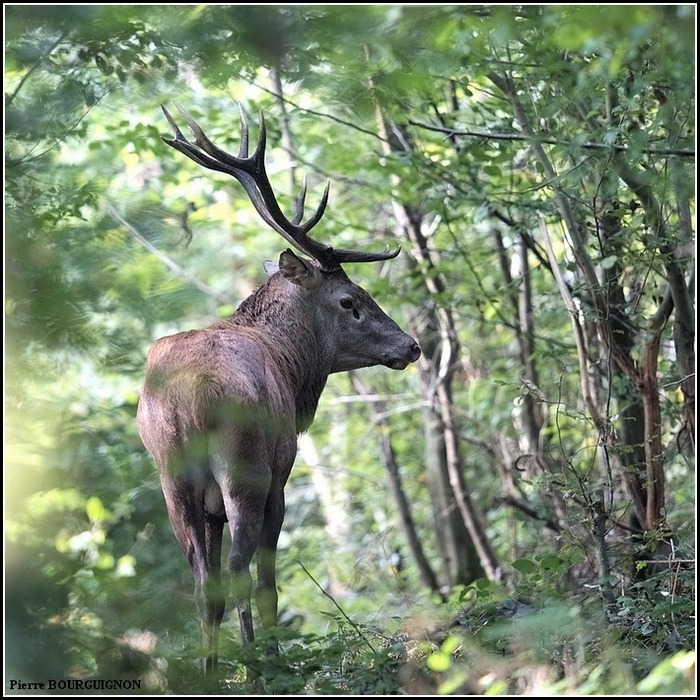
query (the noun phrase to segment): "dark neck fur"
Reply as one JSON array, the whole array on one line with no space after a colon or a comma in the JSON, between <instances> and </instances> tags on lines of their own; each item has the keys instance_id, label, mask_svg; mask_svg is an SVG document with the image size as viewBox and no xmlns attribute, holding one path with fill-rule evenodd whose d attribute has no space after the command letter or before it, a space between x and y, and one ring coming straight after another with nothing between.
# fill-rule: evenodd
<instances>
[{"instance_id":1,"label":"dark neck fur","mask_svg":"<svg viewBox=\"0 0 700 700\"><path fill-rule=\"evenodd\" d=\"M283 375L288 378L295 391L297 432L303 432L310 426L329 373L330 364L321 357L311 316L298 298L302 290L284 279L281 274L277 273L245 299L230 318L214 324L210 327L234 330L239 327L263 330Z\"/></svg>"}]
</instances>

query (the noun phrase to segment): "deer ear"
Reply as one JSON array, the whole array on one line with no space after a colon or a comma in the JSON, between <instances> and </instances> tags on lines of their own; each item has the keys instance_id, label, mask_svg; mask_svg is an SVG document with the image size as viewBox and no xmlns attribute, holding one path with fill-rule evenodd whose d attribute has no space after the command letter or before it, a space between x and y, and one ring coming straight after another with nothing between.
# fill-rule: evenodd
<instances>
[{"instance_id":1,"label":"deer ear","mask_svg":"<svg viewBox=\"0 0 700 700\"><path fill-rule=\"evenodd\" d=\"M271 260L267 260L263 262L263 266L268 276L272 276L274 274L279 271L279 264Z\"/></svg>"},{"instance_id":2,"label":"deer ear","mask_svg":"<svg viewBox=\"0 0 700 700\"><path fill-rule=\"evenodd\" d=\"M322 277L320 270L309 262L295 255L292 251L288 249L280 255L279 262L279 270L285 278L307 290L314 289L320 284Z\"/></svg>"}]
</instances>

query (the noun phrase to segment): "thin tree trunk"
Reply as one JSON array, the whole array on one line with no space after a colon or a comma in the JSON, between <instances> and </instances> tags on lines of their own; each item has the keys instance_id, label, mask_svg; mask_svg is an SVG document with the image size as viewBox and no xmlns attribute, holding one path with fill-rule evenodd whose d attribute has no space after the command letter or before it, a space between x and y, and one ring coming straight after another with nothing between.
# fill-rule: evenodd
<instances>
[{"instance_id":1,"label":"thin tree trunk","mask_svg":"<svg viewBox=\"0 0 700 700\"><path fill-rule=\"evenodd\" d=\"M665 528L663 516L664 496L663 447L661 442L660 401L656 371L660 336L668 319L665 304L657 311L643 357L644 364L640 370L621 344L610 326L610 308L587 251L583 235L583 227L579 226L571 204L565 194L561 193L557 195L558 207L572 243L572 251L587 287L587 292L594 308L599 339L610 353L610 358L634 384L642 397L644 409L644 433L646 497L645 512L641 519L646 529ZM654 233L667 273L671 298L676 309L676 348L683 372L682 378L687 404L694 406L695 395L693 366L694 362L694 316L685 278L675 258L670 236L662 216L660 207L650 187L636 170L630 166L625 153L615 151L605 156L605 167L612 167L640 201L645 210L650 227ZM507 98L524 133L531 138L531 147L542 167L547 178L554 180L556 173L522 106L516 89L509 74L491 73L490 78ZM594 391L584 392L587 406L602 438L614 448L614 438L596 402Z\"/></svg>"},{"instance_id":2,"label":"thin tree trunk","mask_svg":"<svg viewBox=\"0 0 700 700\"><path fill-rule=\"evenodd\" d=\"M411 512L411 507L402 485L402 481L391 439L391 433L386 401L377 401L372 404L375 415L375 419L381 430L381 443L382 451L389 481L389 486L398 510L402 529L414 561L417 567L422 584L434 592L440 593L440 586L436 576L424 552ZM367 396L372 393L356 373L350 372L350 377L353 387L359 394Z\"/></svg>"},{"instance_id":3,"label":"thin tree trunk","mask_svg":"<svg viewBox=\"0 0 700 700\"><path fill-rule=\"evenodd\" d=\"M492 580L500 580L501 570L496 555L485 532L484 524L465 482L458 432L455 426L451 392L451 380L458 363L459 348L456 327L450 309L435 305L432 316L437 323L438 341L428 340L428 345L434 348L434 352L423 354L420 361L427 404L434 412L427 422L427 447L431 448L430 437L438 426L442 433L442 449L428 457L429 462L444 454L446 473L442 471L442 464L434 464L437 468L433 473L436 478L443 479L446 475L454 503L469 536L463 539L463 553L470 560L466 568L459 567L464 578L457 582L469 583L485 573ZM414 257L420 264L423 283L431 296L445 292L445 287L421 228L422 214L406 204L393 201L399 231L411 241ZM410 148L408 139L403 137L399 127L394 131L395 139L390 139L388 126L379 107L375 102L376 119L384 153L391 156L392 151L405 151ZM478 554L478 565L473 560L473 550ZM446 532L440 532L442 538Z\"/></svg>"},{"instance_id":4,"label":"thin tree trunk","mask_svg":"<svg viewBox=\"0 0 700 700\"><path fill-rule=\"evenodd\" d=\"M281 139L283 147L292 159L295 157L295 151L290 122L286 102L284 98L283 85L281 77L281 71L277 68L270 69L270 76L273 82L274 93L282 116L281 123ZM297 190L296 166L293 160L289 172L290 184L290 193L295 194Z\"/></svg>"},{"instance_id":5,"label":"thin tree trunk","mask_svg":"<svg viewBox=\"0 0 700 700\"><path fill-rule=\"evenodd\" d=\"M309 434L305 433L299 437L298 445L302 458L310 468L312 483L319 500L325 523L325 531L331 543L333 552L351 552L356 546L351 530L351 524L347 506L352 500L347 488L347 476L343 470L333 470L331 477L319 458L315 443ZM344 565L329 557L326 562L327 588L332 596L340 597L351 593Z\"/></svg>"},{"instance_id":6,"label":"thin tree trunk","mask_svg":"<svg viewBox=\"0 0 700 700\"><path fill-rule=\"evenodd\" d=\"M477 554L456 502L456 498L450 483L445 446L445 432L440 416L432 406L424 408L423 417L425 447L426 473L433 516L435 536L443 565L444 578L450 587L460 583L467 584L483 576L483 570L479 565ZM425 392L426 374L433 375L431 370L421 372Z\"/></svg>"}]
</instances>

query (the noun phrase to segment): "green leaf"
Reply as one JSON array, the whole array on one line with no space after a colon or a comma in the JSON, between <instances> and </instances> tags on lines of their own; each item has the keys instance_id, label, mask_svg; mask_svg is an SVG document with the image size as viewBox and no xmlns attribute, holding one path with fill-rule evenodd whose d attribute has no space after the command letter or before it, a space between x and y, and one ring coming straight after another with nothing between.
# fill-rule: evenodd
<instances>
[{"instance_id":1,"label":"green leaf","mask_svg":"<svg viewBox=\"0 0 700 700\"><path fill-rule=\"evenodd\" d=\"M561 568L564 562L561 558L554 554L550 554L544 556L539 559L539 565L542 569L549 570L556 570Z\"/></svg>"},{"instance_id":2,"label":"green leaf","mask_svg":"<svg viewBox=\"0 0 700 700\"><path fill-rule=\"evenodd\" d=\"M89 519L92 523L96 523L107 520L111 515L107 509L103 505L99 497L94 496L89 498L86 504L86 512Z\"/></svg>"},{"instance_id":3,"label":"green leaf","mask_svg":"<svg viewBox=\"0 0 700 700\"><path fill-rule=\"evenodd\" d=\"M535 572L538 568L536 563L531 560L527 559L519 559L512 562L512 567L517 571L523 574L529 574Z\"/></svg>"},{"instance_id":4,"label":"green leaf","mask_svg":"<svg viewBox=\"0 0 700 700\"><path fill-rule=\"evenodd\" d=\"M450 654L440 651L432 654L428 657L427 662L428 667L433 671L438 673L445 672L449 669L452 664L452 658Z\"/></svg>"}]
</instances>

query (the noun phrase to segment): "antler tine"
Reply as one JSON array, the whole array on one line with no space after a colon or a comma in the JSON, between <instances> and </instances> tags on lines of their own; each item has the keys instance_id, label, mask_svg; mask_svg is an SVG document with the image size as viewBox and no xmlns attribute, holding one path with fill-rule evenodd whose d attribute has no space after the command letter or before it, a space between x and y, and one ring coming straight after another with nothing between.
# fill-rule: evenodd
<instances>
[{"instance_id":1,"label":"antler tine","mask_svg":"<svg viewBox=\"0 0 700 700\"><path fill-rule=\"evenodd\" d=\"M328 201L330 186L330 181L326 185L319 204L316 210L308 222L301 227L305 233L312 229L321 219L325 211ZM305 205L305 199L307 191L307 178L304 177L301 190L297 199L296 211L292 223L296 226L300 225L303 218Z\"/></svg>"},{"instance_id":2,"label":"antler tine","mask_svg":"<svg viewBox=\"0 0 700 700\"><path fill-rule=\"evenodd\" d=\"M248 158L249 131L249 128L246 120L245 120L243 111L239 103L239 116L241 127L241 144L239 150L239 158ZM264 120L261 112L260 115L260 119L262 123L261 129L264 129Z\"/></svg>"},{"instance_id":3,"label":"antler tine","mask_svg":"<svg viewBox=\"0 0 700 700\"><path fill-rule=\"evenodd\" d=\"M343 262L370 262L390 259L397 256L400 249L378 253L367 253L333 248L310 238L307 233L320 222L327 206L330 183L327 184L317 209L307 222L302 224L307 187L306 177L296 203L296 213L291 221L282 213L267 176L264 160L267 136L264 117L260 112L258 141L253 153L249 156L249 128L239 104L241 127L241 140L238 157L234 156L219 148L208 138L203 130L184 108L175 103L180 113L187 123L194 136L194 144L186 138L167 109L162 105L163 112L173 131L174 138L162 137L165 143L176 149L201 166L233 176L242 184L256 210L264 221L294 247L317 260L325 270L338 269Z\"/></svg>"},{"instance_id":4,"label":"antler tine","mask_svg":"<svg viewBox=\"0 0 700 700\"><path fill-rule=\"evenodd\" d=\"M247 154L248 148L248 127L246 123L242 133L241 147L238 158L219 148L209 139L203 130L199 125L189 114L183 107L176 103L176 105L181 114L186 121L195 138L194 144L209 156L222 165L230 166L233 169L238 169L250 174L249 172L257 154L257 149L255 154L249 158ZM261 134L264 134L264 124L261 128ZM229 173L235 176L234 172Z\"/></svg>"},{"instance_id":5,"label":"antler tine","mask_svg":"<svg viewBox=\"0 0 700 700\"><path fill-rule=\"evenodd\" d=\"M198 149L202 147L197 141L197 134L195 133L196 140L194 145L186 138L169 112L162 104L161 108L172 128L174 133L174 138L161 137L164 142L182 153L198 164L204 167L229 174L233 174L219 164L212 158ZM191 129L193 124L204 137L205 141L209 141L193 119L185 112L187 121ZM178 106L180 110L184 112L184 110Z\"/></svg>"},{"instance_id":6,"label":"antler tine","mask_svg":"<svg viewBox=\"0 0 700 700\"><path fill-rule=\"evenodd\" d=\"M302 187L298 196L296 206L296 210L292 223L298 226L303 218L305 203L305 199L307 191L307 179L305 175L304 177Z\"/></svg>"},{"instance_id":7,"label":"antler tine","mask_svg":"<svg viewBox=\"0 0 700 700\"><path fill-rule=\"evenodd\" d=\"M329 251L336 265L337 266L344 263L374 262L392 259L397 257L401 250L400 246L392 251L385 251L381 253L370 253L341 249L334 249L329 247Z\"/></svg>"},{"instance_id":8,"label":"antler tine","mask_svg":"<svg viewBox=\"0 0 700 700\"><path fill-rule=\"evenodd\" d=\"M164 105L161 105L161 109L170 125L173 130L175 138L174 140L187 142L186 137L182 133L177 124L170 113ZM172 144L173 139L167 139L164 137L162 137L164 141L170 145Z\"/></svg>"}]
</instances>

